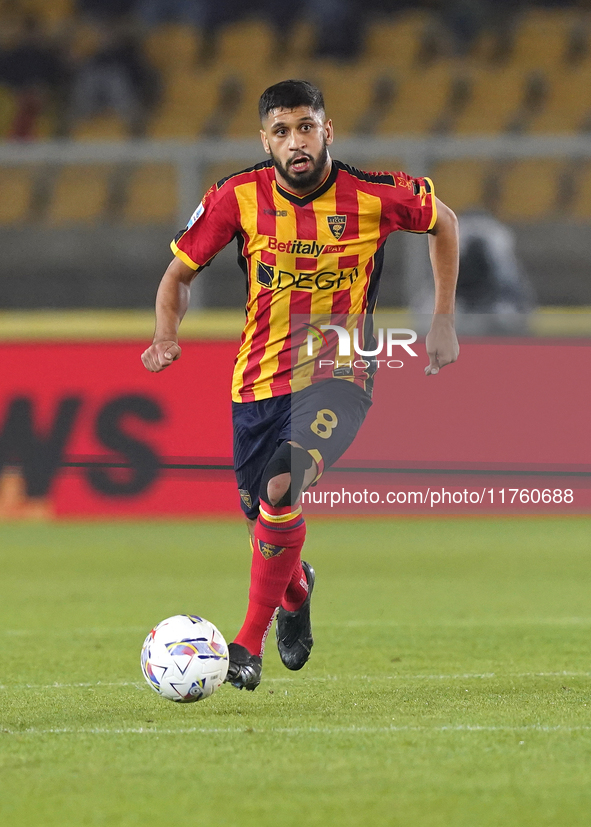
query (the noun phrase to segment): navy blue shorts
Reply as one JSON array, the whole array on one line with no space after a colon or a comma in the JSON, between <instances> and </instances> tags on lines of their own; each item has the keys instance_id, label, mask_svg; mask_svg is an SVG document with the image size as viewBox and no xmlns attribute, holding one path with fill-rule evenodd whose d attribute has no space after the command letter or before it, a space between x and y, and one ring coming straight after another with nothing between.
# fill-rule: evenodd
<instances>
[{"instance_id":1,"label":"navy blue shorts","mask_svg":"<svg viewBox=\"0 0 591 827\"><path fill-rule=\"evenodd\" d=\"M232 403L234 442L234 467L240 495L242 509L248 518L256 519L259 507L259 490L264 469L280 444L289 440L296 442L311 453L321 471L335 463L351 444L363 422L372 402L368 394L358 386L342 379L329 379L315 384L295 393L252 402Z\"/></svg>"}]
</instances>

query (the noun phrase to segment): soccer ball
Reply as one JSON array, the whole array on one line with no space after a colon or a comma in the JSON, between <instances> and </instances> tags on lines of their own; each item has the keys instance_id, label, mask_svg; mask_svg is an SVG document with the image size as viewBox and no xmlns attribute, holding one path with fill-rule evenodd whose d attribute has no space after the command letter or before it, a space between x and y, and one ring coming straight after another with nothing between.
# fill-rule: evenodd
<instances>
[{"instance_id":1,"label":"soccer ball","mask_svg":"<svg viewBox=\"0 0 591 827\"><path fill-rule=\"evenodd\" d=\"M226 677L228 669L228 647L222 635L212 623L196 615L176 615L162 621L151 630L144 642L141 654L141 668L146 680L157 693L168 700L179 702L193 702L205 699L221 686Z\"/></svg>"}]
</instances>

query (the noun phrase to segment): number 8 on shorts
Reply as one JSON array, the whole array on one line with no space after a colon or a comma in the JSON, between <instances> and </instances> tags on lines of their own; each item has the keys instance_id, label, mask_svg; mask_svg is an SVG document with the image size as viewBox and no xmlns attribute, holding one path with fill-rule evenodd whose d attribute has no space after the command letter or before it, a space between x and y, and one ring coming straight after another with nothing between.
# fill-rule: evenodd
<instances>
[{"instance_id":1,"label":"number 8 on shorts","mask_svg":"<svg viewBox=\"0 0 591 827\"><path fill-rule=\"evenodd\" d=\"M310 426L312 432L321 438L328 439L331 435L333 430L338 424L338 418L334 412L328 409L322 409L317 412L316 418Z\"/></svg>"}]
</instances>

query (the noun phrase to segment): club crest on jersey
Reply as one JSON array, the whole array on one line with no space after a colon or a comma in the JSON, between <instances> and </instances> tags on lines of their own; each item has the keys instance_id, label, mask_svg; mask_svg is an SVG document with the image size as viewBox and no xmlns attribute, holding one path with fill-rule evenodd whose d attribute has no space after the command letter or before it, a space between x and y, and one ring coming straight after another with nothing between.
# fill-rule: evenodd
<instances>
[{"instance_id":1,"label":"club crest on jersey","mask_svg":"<svg viewBox=\"0 0 591 827\"><path fill-rule=\"evenodd\" d=\"M285 551L285 547L283 547L264 542L258 541L257 542L259 550L265 559L270 559L270 558L278 556Z\"/></svg>"},{"instance_id":2,"label":"club crest on jersey","mask_svg":"<svg viewBox=\"0 0 591 827\"><path fill-rule=\"evenodd\" d=\"M344 232L346 225L347 219L347 215L333 215L327 217L327 220L330 231L337 240L340 239Z\"/></svg>"}]
</instances>

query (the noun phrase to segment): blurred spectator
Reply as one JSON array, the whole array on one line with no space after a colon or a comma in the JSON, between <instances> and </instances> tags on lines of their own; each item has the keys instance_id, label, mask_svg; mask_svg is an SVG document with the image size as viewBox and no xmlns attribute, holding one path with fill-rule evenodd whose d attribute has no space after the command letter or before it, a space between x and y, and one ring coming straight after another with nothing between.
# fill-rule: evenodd
<instances>
[{"instance_id":1,"label":"blurred spectator","mask_svg":"<svg viewBox=\"0 0 591 827\"><path fill-rule=\"evenodd\" d=\"M523 0L436 0L435 6L447 45L447 52L457 56L464 57L470 53L483 33L487 30L491 35L491 44L489 58L492 62L504 60L509 53L513 37L515 20L525 5L534 5Z\"/></svg>"},{"instance_id":2,"label":"blurred spectator","mask_svg":"<svg viewBox=\"0 0 591 827\"><path fill-rule=\"evenodd\" d=\"M304 6L311 20L316 25L316 41L315 56L320 57L327 57L344 61L352 61L358 57L362 44L366 15L359 0L307 0Z\"/></svg>"},{"instance_id":3,"label":"blurred spectator","mask_svg":"<svg viewBox=\"0 0 591 827\"><path fill-rule=\"evenodd\" d=\"M217 56L220 27L240 19L253 10L260 12L266 10L259 8L258 3L250 7L239 0L192 0L135 0L134 13L142 23L150 28L166 23L178 23L193 26L203 32L199 61L203 64L211 62ZM269 0L271 5L277 0ZM266 0L262 0L264 6Z\"/></svg>"},{"instance_id":4,"label":"blurred spectator","mask_svg":"<svg viewBox=\"0 0 591 827\"><path fill-rule=\"evenodd\" d=\"M109 110L118 114L126 124L131 135L143 134L147 115L158 100L160 87L159 79L154 69L148 64L136 39L128 32L110 29L104 31L102 44L96 52L81 65L74 79L73 85L70 118L72 122Z\"/></svg>"},{"instance_id":5,"label":"blurred spectator","mask_svg":"<svg viewBox=\"0 0 591 827\"><path fill-rule=\"evenodd\" d=\"M132 12L136 0L77 0L77 9L83 15L94 19L98 21L116 21L126 17Z\"/></svg>"},{"instance_id":6,"label":"blurred spectator","mask_svg":"<svg viewBox=\"0 0 591 827\"><path fill-rule=\"evenodd\" d=\"M279 0L260 0L260 9L266 21L272 25L275 31L275 59L280 59L286 56L294 25L304 20L310 21L315 27L315 42L314 53L316 57L326 57L344 61L354 60L359 54L362 42L365 22L368 16L366 5L362 9L360 0L303 0L299 7Z\"/></svg>"},{"instance_id":7,"label":"blurred spectator","mask_svg":"<svg viewBox=\"0 0 591 827\"><path fill-rule=\"evenodd\" d=\"M490 16L490 3L486 0L446 0L441 3L439 13L451 39L452 52L457 55L465 55L469 53L478 37L486 26Z\"/></svg>"},{"instance_id":8,"label":"blurred spectator","mask_svg":"<svg viewBox=\"0 0 591 827\"><path fill-rule=\"evenodd\" d=\"M516 254L514 232L487 212L473 211L459 216L460 236L460 264L457 291L457 310L460 328L465 332L484 333L507 333L516 334L526 332L528 315L534 308L534 293Z\"/></svg>"},{"instance_id":9,"label":"blurred spectator","mask_svg":"<svg viewBox=\"0 0 591 827\"><path fill-rule=\"evenodd\" d=\"M200 27L206 25L211 15L211 3L206 0L134 0L134 12L141 21L150 27L169 22L183 23Z\"/></svg>"},{"instance_id":10,"label":"blurred spectator","mask_svg":"<svg viewBox=\"0 0 591 827\"><path fill-rule=\"evenodd\" d=\"M37 137L40 117L49 111L58 109L67 81L67 70L59 52L47 38L34 18L30 17L24 20L24 27L22 35L13 46L0 51L0 82L13 90L16 98L16 112L7 136L14 139L29 139Z\"/></svg>"},{"instance_id":11,"label":"blurred spectator","mask_svg":"<svg viewBox=\"0 0 591 827\"><path fill-rule=\"evenodd\" d=\"M280 61L289 56L289 48L294 26L301 18L301 9L289 3L279 2L276 0L261 0L260 8L264 19L273 29L274 35L273 61Z\"/></svg>"}]
</instances>

